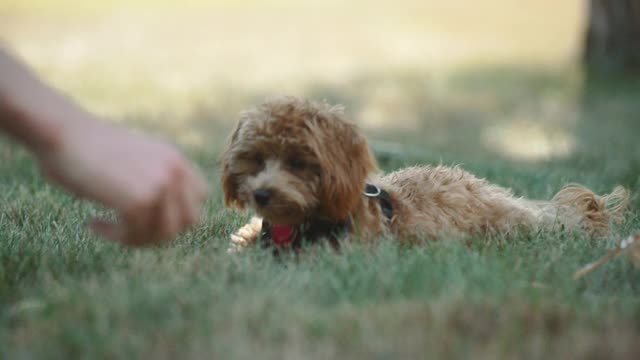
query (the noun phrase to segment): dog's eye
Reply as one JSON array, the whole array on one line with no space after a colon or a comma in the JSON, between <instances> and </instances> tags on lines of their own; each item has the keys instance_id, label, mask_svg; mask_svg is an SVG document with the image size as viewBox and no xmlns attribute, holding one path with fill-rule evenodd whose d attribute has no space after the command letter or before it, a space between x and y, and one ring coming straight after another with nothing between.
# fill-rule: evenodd
<instances>
[{"instance_id":1,"label":"dog's eye","mask_svg":"<svg viewBox=\"0 0 640 360\"><path fill-rule=\"evenodd\" d=\"M253 155L253 160L256 165L260 167L263 167L264 165L264 158L262 154L258 153Z\"/></svg>"},{"instance_id":2,"label":"dog's eye","mask_svg":"<svg viewBox=\"0 0 640 360\"><path fill-rule=\"evenodd\" d=\"M305 169L307 164L302 159L298 158L292 158L288 160L287 164L291 169L296 170L301 170Z\"/></svg>"}]
</instances>

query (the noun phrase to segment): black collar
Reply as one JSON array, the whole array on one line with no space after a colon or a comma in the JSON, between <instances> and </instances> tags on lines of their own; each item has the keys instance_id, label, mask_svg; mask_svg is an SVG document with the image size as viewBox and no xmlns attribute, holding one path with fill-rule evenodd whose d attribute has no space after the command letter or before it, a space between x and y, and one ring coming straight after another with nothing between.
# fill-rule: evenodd
<instances>
[{"instance_id":1,"label":"black collar","mask_svg":"<svg viewBox=\"0 0 640 360\"><path fill-rule=\"evenodd\" d=\"M377 198L380 203L381 210L387 219L391 220L393 216L393 206L390 194L386 191L375 185L371 184L366 184L365 189L363 193L366 197L373 198Z\"/></svg>"},{"instance_id":2,"label":"black collar","mask_svg":"<svg viewBox=\"0 0 640 360\"><path fill-rule=\"evenodd\" d=\"M306 222L298 226L294 227L294 238L289 246L295 250L299 249L303 243L314 243L323 238L329 241L332 246L336 248L339 246L339 240L348 234L352 228L351 217L344 221L334 222L323 220L312 222ZM390 221L393 216L393 206L390 194L386 191L375 185L371 184L366 184L363 194L365 197L378 199L382 213ZM273 248L277 254L279 246L275 246L272 231L272 224L263 218L260 241L263 246Z\"/></svg>"}]
</instances>

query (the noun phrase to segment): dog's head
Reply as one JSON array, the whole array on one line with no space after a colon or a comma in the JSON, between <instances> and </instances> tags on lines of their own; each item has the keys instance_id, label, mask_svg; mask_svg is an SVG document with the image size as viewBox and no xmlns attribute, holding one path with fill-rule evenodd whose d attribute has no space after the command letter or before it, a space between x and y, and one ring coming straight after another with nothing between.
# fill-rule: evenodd
<instances>
[{"instance_id":1,"label":"dog's head","mask_svg":"<svg viewBox=\"0 0 640 360\"><path fill-rule=\"evenodd\" d=\"M361 200L362 193L368 174L375 171L377 167L366 140L354 125L344 120L341 107L332 107L327 104L287 97L269 101L243 113L222 159L223 171L222 180L226 205L242 209L253 206L257 214L276 224L296 225L312 218L321 218L335 220L345 220Z\"/></svg>"}]
</instances>

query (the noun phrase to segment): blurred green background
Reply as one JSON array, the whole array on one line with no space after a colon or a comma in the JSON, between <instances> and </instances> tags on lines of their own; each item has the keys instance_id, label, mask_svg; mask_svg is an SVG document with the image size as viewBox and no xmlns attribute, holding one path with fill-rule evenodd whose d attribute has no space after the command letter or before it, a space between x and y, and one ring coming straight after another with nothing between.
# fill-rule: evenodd
<instances>
[{"instance_id":1,"label":"blurred green background","mask_svg":"<svg viewBox=\"0 0 640 360\"><path fill-rule=\"evenodd\" d=\"M0 6L0 33L6 45L38 70L42 76L92 110L111 119L150 122L184 146L205 147L215 152L219 136L240 110L270 95L285 94L322 98L346 104L350 116L371 131L385 133L387 142L393 142L392 132L402 137L420 130L421 141L433 150L452 149L451 142L459 143L461 153L492 152L518 159L536 160L569 155L576 145L571 130L578 112L575 95L582 78L576 68L580 53L586 8L584 1L426 1L402 0L382 5L365 1L88 1L28 1L4 0Z\"/></svg>"}]
</instances>

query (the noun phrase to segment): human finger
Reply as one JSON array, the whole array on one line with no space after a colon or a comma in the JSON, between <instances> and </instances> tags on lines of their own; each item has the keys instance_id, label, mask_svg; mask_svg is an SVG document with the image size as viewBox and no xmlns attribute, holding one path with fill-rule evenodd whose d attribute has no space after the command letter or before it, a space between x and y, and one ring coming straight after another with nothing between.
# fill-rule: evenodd
<instances>
[{"instance_id":1,"label":"human finger","mask_svg":"<svg viewBox=\"0 0 640 360\"><path fill-rule=\"evenodd\" d=\"M100 236L110 241L122 243L125 237L126 231L125 226L121 223L115 223L96 218L91 221L89 225L90 229L95 233Z\"/></svg>"},{"instance_id":2,"label":"human finger","mask_svg":"<svg viewBox=\"0 0 640 360\"><path fill-rule=\"evenodd\" d=\"M162 191L159 195L158 203L153 216L150 222L150 232L152 232L155 242L162 242L167 241L174 237L181 227L182 221L180 198L179 178L175 178L168 186L164 187Z\"/></svg>"},{"instance_id":3,"label":"human finger","mask_svg":"<svg viewBox=\"0 0 640 360\"><path fill-rule=\"evenodd\" d=\"M163 223L160 219L163 215L163 203L162 198L166 187L162 187L156 191L151 201L140 205L127 211L123 214L125 231L122 241L124 244L132 246L144 246L160 242L162 229L158 227Z\"/></svg>"}]
</instances>

